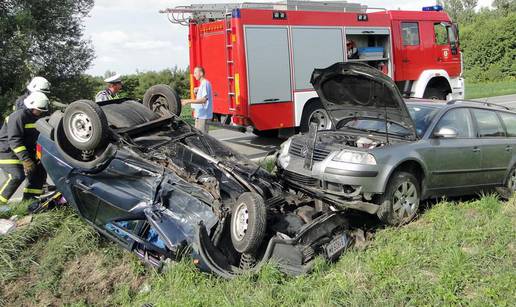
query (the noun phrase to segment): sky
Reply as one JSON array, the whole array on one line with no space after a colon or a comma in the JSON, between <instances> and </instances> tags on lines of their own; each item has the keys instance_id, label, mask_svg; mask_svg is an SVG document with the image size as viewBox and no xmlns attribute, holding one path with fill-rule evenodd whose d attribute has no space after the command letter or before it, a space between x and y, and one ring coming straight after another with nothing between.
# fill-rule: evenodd
<instances>
[{"instance_id":1,"label":"sky","mask_svg":"<svg viewBox=\"0 0 516 307\"><path fill-rule=\"evenodd\" d=\"M95 0L95 4L89 16L84 22L86 39L90 39L95 50L96 57L87 73L94 75L103 75L107 71L126 74L177 67L184 68L188 66L188 28L180 25L170 23L165 14L159 14L159 10L176 6L203 3L214 3L243 2L232 0L112 0ZM381 7L389 9L420 10L423 6L434 5L436 0L411 0L399 1L377 0L368 0L360 1L356 0L348 2L357 2L373 7ZM489 6L493 0L479 0L479 7ZM252 2L273 2L270 0L252 0Z\"/></svg>"}]
</instances>

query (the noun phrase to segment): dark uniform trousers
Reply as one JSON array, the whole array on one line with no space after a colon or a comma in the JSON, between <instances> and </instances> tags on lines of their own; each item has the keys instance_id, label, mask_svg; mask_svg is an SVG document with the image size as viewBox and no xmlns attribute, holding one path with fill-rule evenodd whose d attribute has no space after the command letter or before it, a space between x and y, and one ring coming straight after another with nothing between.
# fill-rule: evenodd
<instances>
[{"instance_id":1,"label":"dark uniform trousers","mask_svg":"<svg viewBox=\"0 0 516 307\"><path fill-rule=\"evenodd\" d=\"M26 177L24 171L21 160L12 152L5 153L0 153L0 166L6 177L3 182L0 183L0 203L7 203L10 198L22 183ZM23 199L29 199L42 194L43 192L42 188L46 180L47 174L41 163L38 161L34 170L27 178L28 183L23 192Z\"/></svg>"},{"instance_id":2,"label":"dark uniform trousers","mask_svg":"<svg viewBox=\"0 0 516 307\"><path fill-rule=\"evenodd\" d=\"M14 112L7 117L4 124L0 130L0 165L5 177L0 183L0 203L6 203L18 188L26 177L24 173L23 161L30 160L34 161L36 165L27 178L28 184L24 191L23 199L29 199L35 196L43 193L42 187L46 180L46 172L40 162L36 160L36 144L39 133L35 128L35 122L38 118L33 115L30 109L22 109Z\"/></svg>"}]
</instances>

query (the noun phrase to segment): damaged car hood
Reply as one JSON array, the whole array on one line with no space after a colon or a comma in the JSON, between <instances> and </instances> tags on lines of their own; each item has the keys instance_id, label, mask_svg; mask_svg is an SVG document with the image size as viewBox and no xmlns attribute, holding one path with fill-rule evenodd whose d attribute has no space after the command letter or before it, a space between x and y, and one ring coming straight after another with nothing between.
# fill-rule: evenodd
<instances>
[{"instance_id":1,"label":"damaged car hood","mask_svg":"<svg viewBox=\"0 0 516 307\"><path fill-rule=\"evenodd\" d=\"M337 63L323 69L315 69L312 74L311 81L324 107L329 113L334 125L337 129L350 120L362 118L371 118L385 120L398 124L409 130L411 134L409 138L416 139L416 133L415 126L404 101L396 85L390 78L380 71L366 64L360 63Z\"/></svg>"}]
</instances>

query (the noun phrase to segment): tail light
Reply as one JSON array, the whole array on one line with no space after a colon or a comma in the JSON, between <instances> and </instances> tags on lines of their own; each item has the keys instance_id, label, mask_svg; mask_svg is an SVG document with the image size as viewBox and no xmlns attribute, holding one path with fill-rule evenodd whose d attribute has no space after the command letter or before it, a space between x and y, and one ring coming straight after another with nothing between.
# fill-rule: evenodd
<instances>
[{"instance_id":1,"label":"tail light","mask_svg":"<svg viewBox=\"0 0 516 307\"><path fill-rule=\"evenodd\" d=\"M36 147L36 155L37 159L41 160L42 154L42 148L40 144L37 144Z\"/></svg>"}]
</instances>

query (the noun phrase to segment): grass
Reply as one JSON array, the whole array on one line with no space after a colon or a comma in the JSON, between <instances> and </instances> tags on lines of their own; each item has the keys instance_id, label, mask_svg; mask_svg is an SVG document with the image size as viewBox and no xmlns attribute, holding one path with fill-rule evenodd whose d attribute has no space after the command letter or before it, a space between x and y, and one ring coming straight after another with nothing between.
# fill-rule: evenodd
<instances>
[{"instance_id":1,"label":"grass","mask_svg":"<svg viewBox=\"0 0 516 307\"><path fill-rule=\"evenodd\" d=\"M505 95L516 94L516 80L506 80L508 81L503 81L480 83L470 83L466 81L466 98L470 99L497 96Z\"/></svg>"},{"instance_id":2,"label":"grass","mask_svg":"<svg viewBox=\"0 0 516 307\"><path fill-rule=\"evenodd\" d=\"M46 305L50 304L97 305L126 305L139 306L148 303L158 306L242 306L246 305L277 306L303 305L310 306L345 305L357 306L380 305L475 305L512 306L516 291L516 199L503 203L493 196L486 196L480 199L462 203L442 202L429 209L415 221L403 227L381 229L377 231L370 245L364 250L352 250L343 255L336 264L329 264L319 259L313 274L299 277L285 277L270 263L259 274L243 276L229 281L199 272L187 260L171 265L164 274L143 267L133 256L101 238L69 209L62 209L36 215L30 225L0 239L0 305Z\"/></svg>"}]
</instances>

